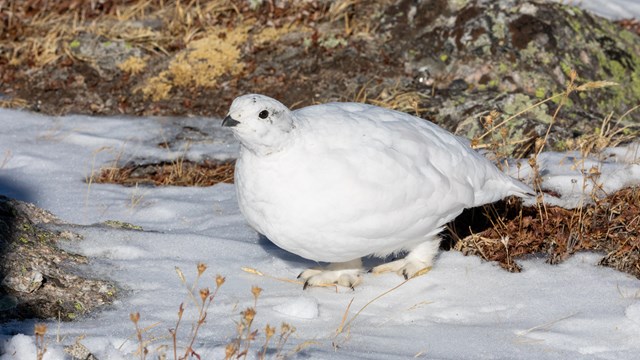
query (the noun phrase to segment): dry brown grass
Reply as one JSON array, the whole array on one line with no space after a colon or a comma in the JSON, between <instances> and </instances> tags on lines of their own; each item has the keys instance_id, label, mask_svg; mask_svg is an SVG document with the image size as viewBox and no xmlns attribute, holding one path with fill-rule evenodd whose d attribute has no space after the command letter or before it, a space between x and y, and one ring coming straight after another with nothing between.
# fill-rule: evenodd
<instances>
[{"instance_id":1,"label":"dry brown grass","mask_svg":"<svg viewBox=\"0 0 640 360\"><path fill-rule=\"evenodd\" d=\"M623 122L630 113L639 109L640 105L637 105L626 112L613 123L613 113L604 118L601 125L594 133L586 135L575 140L571 140L567 142L568 149L574 150L578 150L585 156L589 154L597 154L608 147L614 147L623 143L627 143L632 141L638 137L638 126L632 127L629 125L622 125Z\"/></svg>"},{"instance_id":2,"label":"dry brown grass","mask_svg":"<svg viewBox=\"0 0 640 360\"><path fill-rule=\"evenodd\" d=\"M489 261L496 261L503 267L511 271L521 271L515 259L542 253L550 264L559 263L578 251L598 251L606 254L600 263L640 277L640 189L635 188L624 189L581 209L570 210L557 207L547 206L544 218L536 208L519 208L511 204L501 208L492 205L485 207L485 212L494 225L483 231L465 237L456 243L455 249L467 254L473 254Z\"/></svg>"},{"instance_id":3,"label":"dry brown grass","mask_svg":"<svg viewBox=\"0 0 640 360\"><path fill-rule=\"evenodd\" d=\"M302 52L316 51L317 46L329 49L346 46L354 40L373 37L374 15L382 12L382 2L307 0L252 1L240 0L110 0L90 1L0 0L0 84L9 100L0 101L2 107L26 107L47 113L58 114L83 112L109 114L117 113L160 114L189 112L221 115L228 98L250 91L268 92L268 88L278 88L285 77L278 69L264 64L279 63L279 56L263 55L266 49L276 49L302 45ZM213 104L205 94L220 93L221 101ZM53 89L63 94L61 104L59 94L51 95Z\"/></svg>"},{"instance_id":4,"label":"dry brown grass","mask_svg":"<svg viewBox=\"0 0 640 360\"><path fill-rule=\"evenodd\" d=\"M29 104L26 100L18 98L10 98L8 99L0 99L0 107L5 108L23 108L25 107Z\"/></svg>"},{"instance_id":5,"label":"dry brown grass","mask_svg":"<svg viewBox=\"0 0 640 360\"><path fill-rule=\"evenodd\" d=\"M615 22L623 28L628 30L639 35L640 35L640 21L637 19L630 18L628 19L622 19L615 21Z\"/></svg>"},{"instance_id":6,"label":"dry brown grass","mask_svg":"<svg viewBox=\"0 0 640 360\"><path fill-rule=\"evenodd\" d=\"M485 132L471 140L472 147L476 149L489 149L494 152L498 160L509 157L520 158L530 154L535 164L537 157L547 146L550 133L562 108L568 100L571 94L575 92L585 92L618 85L617 83L608 81L595 81L577 85L578 74L572 69L564 92L548 97L525 108L510 116L505 115L496 110L489 111L487 115L482 118L482 122ZM543 137L533 136L522 139L513 140L511 135L506 125L520 116L554 100L558 102L546 132ZM609 146L614 146L632 137L620 137L627 128L620 128L619 124L628 114L637 108L633 108L621 116L616 124L612 126L611 121L612 114L607 118L603 119L602 133L597 134L599 150ZM571 144L567 150L573 150L586 141L582 140L575 141L571 139ZM519 146L515 152L511 147L515 145ZM593 136L587 135L586 139L593 140Z\"/></svg>"},{"instance_id":7,"label":"dry brown grass","mask_svg":"<svg viewBox=\"0 0 640 360\"><path fill-rule=\"evenodd\" d=\"M48 1L44 0L1 0L0 6L0 57L12 64L30 63L39 67L58 59L65 54L70 55L69 44L77 34L86 32L112 39L120 39L139 46L154 54L170 54L183 49L193 42L213 35L217 36L222 32L231 32L239 26L249 26L248 30L286 27L295 24L304 24L316 22L326 17L329 10L331 17L351 17L354 1L338 1L330 7L318 1L285 1L282 7L274 7L273 1L267 1L255 8L251 8L250 2L237 0L120 0L88 1L72 0ZM149 19L153 19L154 24L149 23Z\"/></svg>"},{"instance_id":8,"label":"dry brown grass","mask_svg":"<svg viewBox=\"0 0 640 360\"><path fill-rule=\"evenodd\" d=\"M120 184L126 186L135 186L143 184L158 186L211 186L221 182L229 183L233 183L234 171L234 162L224 162L206 161L197 163L181 159L176 161L139 165L131 163L123 166L114 165L101 168L93 178L88 182L93 183L111 183Z\"/></svg>"},{"instance_id":9,"label":"dry brown grass","mask_svg":"<svg viewBox=\"0 0 640 360\"><path fill-rule=\"evenodd\" d=\"M111 39L120 39L139 45L153 53L168 53L187 44L211 26L221 23L238 13L232 2L223 0L201 1L169 1L157 0L135 1L120 1L108 0L99 2L72 0L53 1L37 0L17 0L15 1L0 1L0 28L2 53L7 55L10 63L19 64L25 61L41 66L56 60L65 54L70 54L68 46L75 36L83 32L93 33ZM157 18L163 26L154 27L144 26L144 19Z\"/></svg>"}]
</instances>

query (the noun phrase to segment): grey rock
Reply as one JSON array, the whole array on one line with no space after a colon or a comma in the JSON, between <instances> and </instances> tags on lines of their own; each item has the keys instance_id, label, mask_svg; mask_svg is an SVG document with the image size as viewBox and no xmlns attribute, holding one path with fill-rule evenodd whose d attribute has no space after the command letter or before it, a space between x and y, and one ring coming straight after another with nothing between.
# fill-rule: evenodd
<instances>
[{"instance_id":1,"label":"grey rock","mask_svg":"<svg viewBox=\"0 0 640 360\"><path fill-rule=\"evenodd\" d=\"M0 322L12 319L41 318L58 318L65 321L72 320L113 302L117 293L116 285L108 281L93 279L77 270L79 264L88 264L88 259L82 256L69 253L60 249L56 244L59 239L78 240L82 237L69 231L48 230L49 226L63 223L50 213L31 204L0 196L0 279Z\"/></svg>"}]
</instances>

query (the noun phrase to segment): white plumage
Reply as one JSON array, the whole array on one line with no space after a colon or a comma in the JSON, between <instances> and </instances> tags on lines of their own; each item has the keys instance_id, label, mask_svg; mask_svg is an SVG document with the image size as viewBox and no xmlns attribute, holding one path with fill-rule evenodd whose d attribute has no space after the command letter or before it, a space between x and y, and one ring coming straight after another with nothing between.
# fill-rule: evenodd
<instances>
[{"instance_id":1,"label":"white plumage","mask_svg":"<svg viewBox=\"0 0 640 360\"><path fill-rule=\"evenodd\" d=\"M486 159L468 146L466 141L425 120L403 113L360 103L332 103L312 106L292 111L278 101L262 95L250 94L235 99L222 125L231 127L242 146L236 166L235 181L240 209L251 226L282 248L308 259L333 263L326 269L306 270L301 275L309 286L330 283L353 286L361 281L361 257L370 255L383 256L404 251L410 252L405 258L376 267L373 272L396 271L408 278L430 266L439 246L438 232L464 209L496 201L509 195L526 196L533 192L529 187L505 175Z\"/></svg>"}]
</instances>

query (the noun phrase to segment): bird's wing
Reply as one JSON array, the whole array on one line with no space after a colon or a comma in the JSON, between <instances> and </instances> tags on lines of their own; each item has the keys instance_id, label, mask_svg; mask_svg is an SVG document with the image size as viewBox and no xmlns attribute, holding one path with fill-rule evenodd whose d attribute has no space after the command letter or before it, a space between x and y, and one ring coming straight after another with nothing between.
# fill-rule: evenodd
<instances>
[{"instance_id":1,"label":"bird's wing","mask_svg":"<svg viewBox=\"0 0 640 360\"><path fill-rule=\"evenodd\" d=\"M379 235L383 227L389 233L399 232L419 224L415 233L444 224L474 202L473 182L468 179L467 172L473 164L468 151L456 138L434 125L423 127L420 120L405 114L359 104L332 104L319 107L306 108L296 113L305 129L299 140L307 161L305 165L294 170L296 179L292 184L310 184L304 189L300 189L300 194L312 192L318 206L311 210L325 214L323 218L331 222L350 222L360 229L370 229L368 236ZM388 226L389 222L397 223L397 228Z\"/></svg>"},{"instance_id":2,"label":"bird's wing","mask_svg":"<svg viewBox=\"0 0 640 360\"><path fill-rule=\"evenodd\" d=\"M500 171L487 159L469 147L467 140L454 135L432 123L404 113L360 103L331 103L326 105L307 107L298 112L301 117L308 119L317 130L333 140L333 146L349 148L357 140L382 152L391 151L398 154L394 161L405 162L404 166L414 166L423 172L426 180L435 179L440 180L435 185L445 190L456 192L457 196L451 199L452 206L457 206L457 202L464 203L468 207L495 201L509 195L525 196L532 193L529 187L507 176ZM352 134L360 134L360 139L356 139ZM475 200L469 201L472 192ZM342 129L339 134L335 129Z\"/></svg>"}]
</instances>

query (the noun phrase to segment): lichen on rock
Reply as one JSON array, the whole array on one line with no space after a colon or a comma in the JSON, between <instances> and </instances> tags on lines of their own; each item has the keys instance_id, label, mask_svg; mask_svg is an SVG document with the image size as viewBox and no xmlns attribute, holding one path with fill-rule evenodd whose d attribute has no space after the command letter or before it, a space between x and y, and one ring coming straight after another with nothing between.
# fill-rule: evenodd
<instances>
[{"instance_id":1,"label":"lichen on rock","mask_svg":"<svg viewBox=\"0 0 640 360\"><path fill-rule=\"evenodd\" d=\"M66 321L75 319L102 306L109 304L115 299L117 288L112 282L84 277L75 270L76 266L89 262L85 257L66 252L55 246L58 239L78 239L80 236L68 231L54 231L46 229L48 225L61 222L55 216L31 204L0 196L0 322L12 319L39 318L54 318Z\"/></svg>"},{"instance_id":2,"label":"lichen on rock","mask_svg":"<svg viewBox=\"0 0 640 360\"><path fill-rule=\"evenodd\" d=\"M640 38L605 19L591 14L576 7L556 3L513 0L499 1L474 0L466 2L462 8L455 9L445 1L439 1L435 7L431 1L400 1L395 7L399 10L407 6L417 7L416 11L404 12L415 14L410 21L402 22L399 15L387 15L386 28L397 41L390 41L385 46L409 63L405 66L419 76L418 70L427 71L435 77L433 87L444 90L456 81L463 81L469 86L464 96L469 103L480 97L480 92L515 93L531 98L532 102L523 103L521 110L534 103L533 99L542 99L565 91L572 70L578 73L577 83L604 80L615 81L621 85L586 93L573 93L557 119L555 129L576 129L575 123L581 122L577 134L594 130L609 113L621 115L640 102L640 84L637 80L640 74ZM544 113L538 110L526 116L540 123L547 123L557 104L551 104ZM504 109L511 104L488 100L480 110L485 111L495 108L507 114L519 109ZM433 113L436 122L440 122L440 110ZM626 121L637 121L638 114L632 114ZM456 114L447 108L447 117ZM466 127L471 130L478 126ZM461 132L468 136L474 134Z\"/></svg>"}]
</instances>

